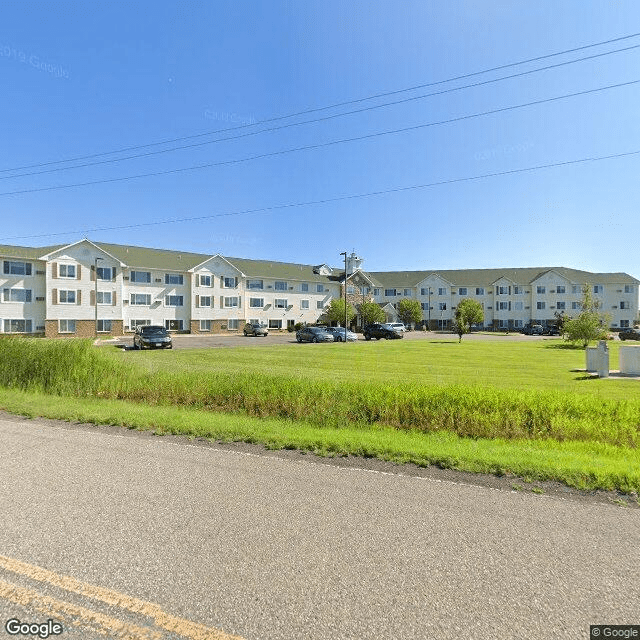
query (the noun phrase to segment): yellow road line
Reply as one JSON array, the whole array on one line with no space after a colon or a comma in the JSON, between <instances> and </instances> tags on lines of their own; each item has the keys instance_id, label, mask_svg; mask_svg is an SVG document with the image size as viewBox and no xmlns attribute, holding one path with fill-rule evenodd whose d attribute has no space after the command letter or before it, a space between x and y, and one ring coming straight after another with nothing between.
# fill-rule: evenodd
<instances>
[{"instance_id":1,"label":"yellow road line","mask_svg":"<svg viewBox=\"0 0 640 640\"><path fill-rule=\"evenodd\" d=\"M15 604L32 607L46 615L54 618L64 624L75 626L114 638L125 640L160 640L161 634L156 632L123 622L116 619L71 603L55 599L32 590L17 586L0 580L0 597L4 598ZM75 619L69 620L68 616L74 616Z\"/></svg>"},{"instance_id":2,"label":"yellow road line","mask_svg":"<svg viewBox=\"0 0 640 640\"><path fill-rule=\"evenodd\" d=\"M181 635L192 640L243 640L240 636L232 635L220 630L171 615L162 610L160 606L131 597L113 590L88 584L71 577L58 574L52 571L11 558L0 555L0 567L17 574L64 589L71 592L138 614L152 618L157 626L168 631Z\"/></svg>"}]
</instances>

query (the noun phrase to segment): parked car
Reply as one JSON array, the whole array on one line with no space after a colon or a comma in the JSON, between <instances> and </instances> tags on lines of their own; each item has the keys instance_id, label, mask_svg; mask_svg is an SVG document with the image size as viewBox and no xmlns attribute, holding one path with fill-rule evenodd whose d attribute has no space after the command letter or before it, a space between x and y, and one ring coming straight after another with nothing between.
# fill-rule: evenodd
<instances>
[{"instance_id":1,"label":"parked car","mask_svg":"<svg viewBox=\"0 0 640 640\"><path fill-rule=\"evenodd\" d=\"M265 324L257 323L246 323L243 329L244 336L261 336L266 337L268 334L268 329Z\"/></svg>"},{"instance_id":2,"label":"parked car","mask_svg":"<svg viewBox=\"0 0 640 640\"><path fill-rule=\"evenodd\" d=\"M397 322L399 323L385 323L389 326L397 330L398 331L405 332L406 330L404 323Z\"/></svg>"},{"instance_id":3,"label":"parked car","mask_svg":"<svg viewBox=\"0 0 640 640\"><path fill-rule=\"evenodd\" d=\"M619 332L619 336L620 340L640 340L640 330L635 328L625 328Z\"/></svg>"},{"instance_id":4,"label":"parked car","mask_svg":"<svg viewBox=\"0 0 640 640\"><path fill-rule=\"evenodd\" d=\"M304 327L296 332L296 338L299 343L306 342L312 342L316 343L323 342L334 342L334 337L323 328L319 327Z\"/></svg>"},{"instance_id":5,"label":"parked car","mask_svg":"<svg viewBox=\"0 0 640 640\"><path fill-rule=\"evenodd\" d=\"M347 330L343 327L330 327L325 330L329 333L334 336L334 341L341 342L345 341L345 330L346 332L346 341L357 341L358 337L356 333Z\"/></svg>"},{"instance_id":6,"label":"parked car","mask_svg":"<svg viewBox=\"0 0 640 640\"><path fill-rule=\"evenodd\" d=\"M560 331L557 326L553 325L550 325L543 328L543 335L552 336L561 336Z\"/></svg>"},{"instance_id":7,"label":"parked car","mask_svg":"<svg viewBox=\"0 0 640 640\"><path fill-rule=\"evenodd\" d=\"M404 337L402 332L386 324L378 323L374 323L363 327L363 333L365 340L370 340L375 337L378 341L382 338L389 339L400 339Z\"/></svg>"},{"instance_id":8,"label":"parked car","mask_svg":"<svg viewBox=\"0 0 640 640\"><path fill-rule=\"evenodd\" d=\"M542 325L536 324L528 324L523 328L522 333L525 335L542 335L544 331Z\"/></svg>"},{"instance_id":9,"label":"parked car","mask_svg":"<svg viewBox=\"0 0 640 640\"><path fill-rule=\"evenodd\" d=\"M157 325L137 325L133 339L133 348L141 350L147 348L172 348L172 339L165 327Z\"/></svg>"}]
</instances>

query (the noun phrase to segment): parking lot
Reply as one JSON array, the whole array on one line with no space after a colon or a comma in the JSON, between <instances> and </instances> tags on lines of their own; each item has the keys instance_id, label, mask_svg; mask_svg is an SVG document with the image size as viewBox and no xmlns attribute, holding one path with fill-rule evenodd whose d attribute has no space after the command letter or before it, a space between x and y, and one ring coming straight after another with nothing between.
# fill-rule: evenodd
<instances>
[{"instance_id":1,"label":"parking lot","mask_svg":"<svg viewBox=\"0 0 640 640\"><path fill-rule=\"evenodd\" d=\"M173 335L173 344L175 349L227 348L244 346L257 347L276 345L295 346L301 348L307 345L298 345L294 332L271 332L267 337L245 337L242 333L234 334L214 334L210 335L178 334ZM518 333L484 333L471 333L464 336L462 341L473 341L477 340L488 341L524 341L558 339L545 336L528 336ZM458 341L457 334L442 332L409 331L404 334L404 340ZM111 345L119 348L132 349L133 336L125 336L106 341L98 341L100 345ZM358 343L366 343L362 335L358 333Z\"/></svg>"}]
</instances>

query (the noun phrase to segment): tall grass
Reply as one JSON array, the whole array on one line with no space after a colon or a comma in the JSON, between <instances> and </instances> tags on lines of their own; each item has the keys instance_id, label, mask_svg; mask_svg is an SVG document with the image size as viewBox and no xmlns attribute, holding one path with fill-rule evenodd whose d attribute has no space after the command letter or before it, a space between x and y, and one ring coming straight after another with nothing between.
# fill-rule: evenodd
<instances>
[{"instance_id":1,"label":"tall grass","mask_svg":"<svg viewBox=\"0 0 640 640\"><path fill-rule=\"evenodd\" d=\"M633 448L640 444L640 400L609 400L583 394L555 391L527 391L467 385L425 386L415 383L398 385L381 382L314 380L252 372L230 374L220 371L177 372L151 371L115 359L99 349L94 349L89 341L50 341L10 338L0 340L0 385L10 388L41 391L62 396L89 396L127 400L159 406L176 406L301 421L314 426L335 428L379 425L431 433L448 432L472 438L537 439L550 438L559 441L592 441Z\"/></svg>"}]
</instances>

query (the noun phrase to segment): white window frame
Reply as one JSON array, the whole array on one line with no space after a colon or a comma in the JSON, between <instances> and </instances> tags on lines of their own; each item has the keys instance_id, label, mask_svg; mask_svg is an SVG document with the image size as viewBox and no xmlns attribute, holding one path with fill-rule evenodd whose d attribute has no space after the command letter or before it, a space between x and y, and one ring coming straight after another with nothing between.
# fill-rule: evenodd
<instances>
[{"instance_id":1,"label":"white window frame","mask_svg":"<svg viewBox=\"0 0 640 640\"><path fill-rule=\"evenodd\" d=\"M76 264L68 264L62 263L58 265L58 277L66 279L76 279L77 274L76 269Z\"/></svg>"},{"instance_id":2,"label":"white window frame","mask_svg":"<svg viewBox=\"0 0 640 640\"><path fill-rule=\"evenodd\" d=\"M316 293L323 293L324 291L324 285L322 284L316 284Z\"/></svg>"},{"instance_id":3,"label":"white window frame","mask_svg":"<svg viewBox=\"0 0 640 640\"><path fill-rule=\"evenodd\" d=\"M135 293L130 293L130 304L133 306L151 306L151 294ZM140 302L136 301L140 298L144 298L144 302Z\"/></svg>"},{"instance_id":4,"label":"white window frame","mask_svg":"<svg viewBox=\"0 0 640 640\"><path fill-rule=\"evenodd\" d=\"M546 310L546 302L544 301L537 301L536 305L537 303L536 309L539 310Z\"/></svg>"},{"instance_id":5,"label":"white window frame","mask_svg":"<svg viewBox=\"0 0 640 640\"><path fill-rule=\"evenodd\" d=\"M169 331L184 331L184 321L181 319L165 319L165 328ZM176 323L177 327L172 328L171 325Z\"/></svg>"},{"instance_id":6,"label":"white window frame","mask_svg":"<svg viewBox=\"0 0 640 640\"><path fill-rule=\"evenodd\" d=\"M224 276L223 279L223 288L230 288L235 289L237 286L237 278L235 277Z\"/></svg>"},{"instance_id":7,"label":"white window frame","mask_svg":"<svg viewBox=\"0 0 640 640\"><path fill-rule=\"evenodd\" d=\"M232 318L227 320L227 329L230 330L238 330L239 328L239 319L237 318Z\"/></svg>"},{"instance_id":8,"label":"white window frame","mask_svg":"<svg viewBox=\"0 0 640 640\"><path fill-rule=\"evenodd\" d=\"M546 293L546 287L543 285L537 285L536 293L539 295L545 295Z\"/></svg>"},{"instance_id":9,"label":"white window frame","mask_svg":"<svg viewBox=\"0 0 640 640\"><path fill-rule=\"evenodd\" d=\"M268 328L270 329L279 330L277 329L282 329L282 319L269 319L268 322Z\"/></svg>"},{"instance_id":10,"label":"white window frame","mask_svg":"<svg viewBox=\"0 0 640 640\"><path fill-rule=\"evenodd\" d=\"M3 291L3 302L32 303L32 290L30 289L15 287L10 288L5 288Z\"/></svg>"},{"instance_id":11,"label":"white window frame","mask_svg":"<svg viewBox=\"0 0 640 640\"><path fill-rule=\"evenodd\" d=\"M484 287L476 287L475 291L475 295L478 296L483 296L485 295L485 291Z\"/></svg>"},{"instance_id":12,"label":"white window frame","mask_svg":"<svg viewBox=\"0 0 640 640\"><path fill-rule=\"evenodd\" d=\"M212 305L212 296L208 295L210 296L200 296L199 299L199 306L205 308L210 308Z\"/></svg>"},{"instance_id":13,"label":"white window frame","mask_svg":"<svg viewBox=\"0 0 640 640\"><path fill-rule=\"evenodd\" d=\"M247 289L252 290L263 290L264 288L264 281L260 279L249 279L251 280L247 280Z\"/></svg>"},{"instance_id":14,"label":"white window frame","mask_svg":"<svg viewBox=\"0 0 640 640\"><path fill-rule=\"evenodd\" d=\"M130 330L136 331L135 330L138 325L139 326L146 326L151 325L151 320L149 319L131 319L129 324Z\"/></svg>"},{"instance_id":15,"label":"white window frame","mask_svg":"<svg viewBox=\"0 0 640 640\"><path fill-rule=\"evenodd\" d=\"M263 308L264 306L264 298L249 298L249 307L252 308Z\"/></svg>"},{"instance_id":16,"label":"white window frame","mask_svg":"<svg viewBox=\"0 0 640 640\"><path fill-rule=\"evenodd\" d=\"M211 287L212 285L212 276L208 274L201 274L199 277L199 285L202 287Z\"/></svg>"},{"instance_id":17,"label":"white window frame","mask_svg":"<svg viewBox=\"0 0 640 640\"><path fill-rule=\"evenodd\" d=\"M151 283L151 272L145 271L137 271L135 270L130 272L130 282L141 283Z\"/></svg>"},{"instance_id":18,"label":"white window frame","mask_svg":"<svg viewBox=\"0 0 640 640\"><path fill-rule=\"evenodd\" d=\"M96 276L97 280L104 281L112 281L113 277L113 267L97 267L96 272Z\"/></svg>"},{"instance_id":19,"label":"white window frame","mask_svg":"<svg viewBox=\"0 0 640 640\"><path fill-rule=\"evenodd\" d=\"M97 333L110 333L112 330L112 319L98 319L97 324ZM106 325L109 328L105 328Z\"/></svg>"},{"instance_id":20,"label":"white window frame","mask_svg":"<svg viewBox=\"0 0 640 640\"><path fill-rule=\"evenodd\" d=\"M4 275L21 275L28 276L32 275L32 264L29 262L21 261L3 260L3 271ZM19 264L22 267L18 267Z\"/></svg>"},{"instance_id":21,"label":"white window frame","mask_svg":"<svg viewBox=\"0 0 640 640\"><path fill-rule=\"evenodd\" d=\"M566 287L563 285L557 285L556 288L556 293L559 294L565 294L566 292Z\"/></svg>"},{"instance_id":22,"label":"white window frame","mask_svg":"<svg viewBox=\"0 0 640 640\"><path fill-rule=\"evenodd\" d=\"M556 304L556 309L559 310L566 310L566 305L565 301L557 301Z\"/></svg>"},{"instance_id":23,"label":"white window frame","mask_svg":"<svg viewBox=\"0 0 640 640\"><path fill-rule=\"evenodd\" d=\"M239 297L237 296L230 296L228 297L224 297L224 308L238 308L239 306Z\"/></svg>"},{"instance_id":24,"label":"white window frame","mask_svg":"<svg viewBox=\"0 0 640 640\"><path fill-rule=\"evenodd\" d=\"M30 319L18 318L20 319L4 319L3 325L4 333L33 333L33 321ZM12 328L12 323L24 323L24 330Z\"/></svg>"},{"instance_id":25,"label":"white window frame","mask_svg":"<svg viewBox=\"0 0 640 640\"><path fill-rule=\"evenodd\" d=\"M100 305L112 305L112 291L96 291L96 303Z\"/></svg>"},{"instance_id":26,"label":"white window frame","mask_svg":"<svg viewBox=\"0 0 640 640\"><path fill-rule=\"evenodd\" d=\"M309 300L307 299L303 299L301 300L300 301L300 308L304 310L308 310L310 308L309 305Z\"/></svg>"},{"instance_id":27,"label":"white window frame","mask_svg":"<svg viewBox=\"0 0 640 640\"><path fill-rule=\"evenodd\" d=\"M58 290L58 304L76 304L76 298L77 294L76 290ZM72 297L72 300L69 300L69 297ZM65 298L63 301L63 293Z\"/></svg>"},{"instance_id":28,"label":"white window frame","mask_svg":"<svg viewBox=\"0 0 640 640\"><path fill-rule=\"evenodd\" d=\"M184 296L175 294L165 295L165 307L180 307L184 306Z\"/></svg>"},{"instance_id":29,"label":"white window frame","mask_svg":"<svg viewBox=\"0 0 640 640\"><path fill-rule=\"evenodd\" d=\"M394 288L384 289L384 296L387 297L395 297L396 295L396 289Z\"/></svg>"},{"instance_id":30,"label":"white window frame","mask_svg":"<svg viewBox=\"0 0 640 640\"><path fill-rule=\"evenodd\" d=\"M211 330L211 321L210 319L206 320L201 319L199 322L199 330L202 332L210 332Z\"/></svg>"},{"instance_id":31,"label":"white window frame","mask_svg":"<svg viewBox=\"0 0 640 640\"><path fill-rule=\"evenodd\" d=\"M603 285L595 284L597 285L593 285L593 293L596 294L602 294L603 292Z\"/></svg>"},{"instance_id":32,"label":"white window frame","mask_svg":"<svg viewBox=\"0 0 640 640\"><path fill-rule=\"evenodd\" d=\"M274 290L279 291L287 291L288 289L288 282L286 281L275 281L274 284Z\"/></svg>"},{"instance_id":33,"label":"white window frame","mask_svg":"<svg viewBox=\"0 0 640 640\"><path fill-rule=\"evenodd\" d=\"M58 319L58 333L67 333L71 334L76 332L76 319Z\"/></svg>"},{"instance_id":34,"label":"white window frame","mask_svg":"<svg viewBox=\"0 0 640 640\"><path fill-rule=\"evenodd\" d=\"M175 273L165 273L165 285L169 285L180 286L184 284L184 278L183 274Z\"/></svg>"},{"instance_id":35,"label":"white window frame","mask_svg":"<svg viewBox=\"0 0 640 640\"><path fill-rule=\"evenodd\" d=\"M447 294L447 288L445 287L439 287L438 290L438 295L441 296L446 296Z\"/></svg>"},{"instance_id":36,"label":"white window frame","mask_svg":"<svg viewBox=\"0 0 640 640\"><path fill-rule=\"evenodd\" d=\"M308 283L302 283L301 286L301 292L307 292L309 291L309 287Z\"/></svg>"},{"instance_id":37,"label":"white window frame","mask_svg":"<svg viewBox=\"0 0 640 640\"><path fill-rule=\"evenodd\" d=\"M288 306L288 300L286 299L274 299L274 308L279 309L286 309Z\"/></svg>"}]
</instances>

